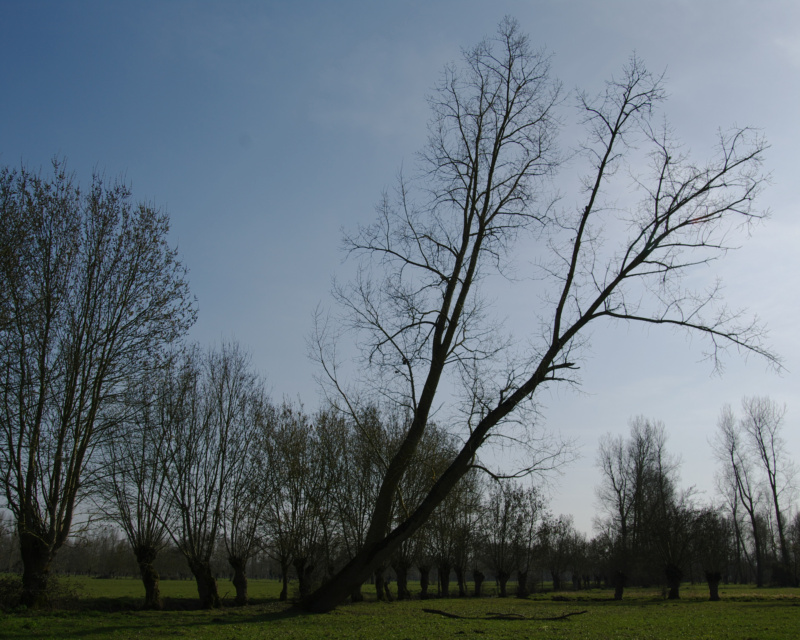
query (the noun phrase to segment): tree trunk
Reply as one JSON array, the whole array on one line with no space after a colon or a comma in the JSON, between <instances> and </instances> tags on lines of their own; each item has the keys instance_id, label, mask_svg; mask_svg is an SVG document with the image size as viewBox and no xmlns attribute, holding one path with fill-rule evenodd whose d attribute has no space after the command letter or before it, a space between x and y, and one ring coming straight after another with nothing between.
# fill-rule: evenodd
<instances>
[{"instance_id":1,"label":"tree trunk","mask_svg":"<svg viewBox=\"0 0 800 640\"><path fill-rule=\"evenodd\" d=\"M300 599L302 600L306 599L310 592L311 586L311 580L314 568L313 565L308 564L308 559L304 557L295 557L293 562L298 578Z\"/></svg>"},{"instance_id":2,"label":"tree trunk","mask_svg":"<svg viewBox=\"0 0 800 640\"><path fill-rule=\"evenodd\" d=\"M279 596L279 601L286 601L288 598L288 586L289 578L288 574L289 570L289 560L286 558L282 558L280 562L281 569L282 589Z\"/></svg>"},{"instance_id":3,"label":"tree trunk","mask_svg":"<svg viewBox=\"0 0 800 640\"><path fill-rule=\"evenodd\" d=\"M474 597L481 597L482 593L482 585L485 579L485 574L477 569L473 569L474 589Z\"/></svg>"},{"instance_id":4,"label":"tree trunk","mask_svg":"<svg viewBox=\"0 0 800 640\"><path fill-rule=\"evenodd\" d=\"M49 545L42 541L40 537L30 532L18 532L20 551L23 567L21 603L29 608L41 608L48 605L48 586L52 556L52 551Z\"/></svg>"},{"instance_id":5,"label":"tree trunk","mask_svg":"<svg viewBox=\"0 0 800 640\"><path fill-rule=\"evenodd\" d=\"M458 587L458 592L459 597L466 597L467 593L465 577L465 572L463 568L458 566L453 569L456 575Z\"/></svg>"},{"instance_id":6,"label":"tree trunk","mask_svg":"<svg viewBox=\"0 0 800 640\"><path fill-rule=\"evenodd\" d=\"M672 563L668 563L665 567L665 574L669 590L668 595L668 600L675 600L680 599L680 585L683 575L683 571L676 565Z\"/></svg>"},{"instance_id":7,"label":"tree trunk","mask_svg":"<svg viewBox=\"0 0 800 640\"><path fill-rule=\"evenodd\" d=\"M554 591L558 591L562 589L561 580L561 576L559 571L550 570L552 581Z\"/></svg>"},{"instance_id":8,"label":"tree trunk","mask_svg":"<svg viewBox=\"0 0 800 640\"><path fill-rule=\"evenodd\" d=\"M443 598L450 598L449 588L451 567L448 563L443 563L438 565L438 569L439 596Z\"/></svg>"},{"instance_id":9,"label":"tree trunk","mask_svg":"<svg viewBox=\"0 0 800 640\"><path fill-rule=\"evenodd\" d=\"M721 573L718 571L706 571L705 574L709 589L709 601L720 601L719 592L719 584L721 580Z\"/></svg>"},{"instance_id":10,"label":"tree trunk","mask_svg":"<svg viewBox=\"0 0 800 640\"><path fill-rule=\"evenodd\" d=\"M242 606L248 604L248 582L246 574L246 559L238 557L229 556L228 561L234 571L234 575L232 581L236 591L235 605Z\"/></svg>"},{"instance_id":11,"label":"tree trunk","mask_svg":"<svg viewBox=\"0 0 800 640\"><path fill-rule=\"evenodd\" d=\"M502 570L497 572L497 580L499 584L499 596L503 598L507 596L506 586L508 581L510 577L510 573L506 571Z\"/></svg>"},{"instance_id":12,"label":"tree trunk","mask_svg":"<svg viewBox=\"0 0 800 640\"><path fill-rule=\"evenodd\" d=\"M518 570L518 579L517 598L527 598L529 594L528 583L528 571L524 571Z\"/></svg>"},{"instance_id":13,"label":"tree trunk","mask_svg":"<svg viewBox=\"0 0 800 640\"><path fill-rule=\"evenodd\" d=\"M363 585L359 585L351 591L350 596L351 602L363 602L364 598L363 594L361 590Z\"/></svg>"},{"instance_id":14,"label":"tree trunk","mask_svg":"<svg viewBox=\"0 0 800 640\"><path fill-rule=\"evenodd\" d=\"M352 588L366 580L374 568L387 561L400 545L423 525L438 505L442 503L450 491L470 468L478 449L491 429L509 413L522 398L532 394L537 386L550 374L547 368L543 363L535 375L521 388L499 406L494 409L478 424L448 468L439 478L417 509L405 520L387 535L383 537L380 532L385 531L390 519L392 502L396 489L425 427L418 424L409 428L408 435L395 459L406 458L397 468L393 459L379 494L365 545L351 561L332 579L315 591L303 604L307 611L319 613L328 612L343 602ZM431 405L432 395L424 401ZM421 414L418 410L415 420ZM424 414L427 419L427 410Z\"/></svg>"},{"instance_id":15,"label":"tree trunk","mask_svg":"<svg viewBox=\"0 0 800 640\"><path fill-rule=\"evenodd\" d=\"M221 604L218 592L216 580L211 570L209 561L205 560L195 560L189 562L190 569L195 577L201 608L206 609L218 608Z\"/></svg>"},{"instance_id":16,"label":"tree trunk","mask_svg":"<svg viewBox=\"0 0 800 640\"><path fill-rule=\"evenodd\" d=\"M386 599L384 575L384 569L381 567L376 570L374 576L375 583L376 595L378 601L385 601Z\"/></svg>"},{"instance_id":17,"label":"tree trunk","mask_svg":"<svg viewBox=\"0 0 800 640\"><path fill-rule=\"evenodd\" d=\"M615 575L614 582L615 591L614 594L614 600L621 601L623 597L624 588L626 584L627 578L626 574L621 571L617 571Z\"/></svg>"},{"instance_id":18,"label":"tree trunk","mask_svg":"<svg viewBox=\"0 0 800 640\"><path fill-rule=\"evenodd\" d=\"M160 595L160 587L159 583L160 577L153 564L157 556L157 549L148 545L143 545L135 547L134 552L140 571L141 576L145 590L145 609L160 610L163 606Z\"/></svg>"},{"instance_id":19,"label":"tree trunk","mask_svg":"<svg viewBox=\"0 0 800 640\"><path fill-rule=\"evenodd\" d=\"M429 578L430 566L419 566L420 577L421 599L425 599L429 597L428 591L429 583Z\"/></svg>"},{"instance_id":20,"label":"tree trunk","mask_svg":"<svg viewBox=\"0 0 800 640\"><path fill-rule=\"evenodd\" d=\"M397 577L397 600L406 600L411 598L408 588L408 572L409 566L407 562L398 562L392 565Z\"/></svg>"},{"instance_id":21,"label":"tree trunk","mask_svg":"<svg viewBox=\"0 0 800 640\"><path fill-rule=\"evenodd\" d=\"M755 514L748 509L748 513L750 517L752 528L756 569L756 586L759 588L763 587L764 581L764 576L762 550L762 544L758 519Z\"/></svg>"}]
</instances>

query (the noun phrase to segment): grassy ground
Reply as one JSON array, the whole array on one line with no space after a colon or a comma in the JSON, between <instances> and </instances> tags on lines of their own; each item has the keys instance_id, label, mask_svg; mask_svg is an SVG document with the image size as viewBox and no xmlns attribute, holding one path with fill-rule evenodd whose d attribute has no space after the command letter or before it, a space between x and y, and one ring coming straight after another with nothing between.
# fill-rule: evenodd
<instances>
[{"instance_id":1,"label":"grassy ground","mask_svg":"<svg viewBox=\"0 0 800 640\"><path fill-rule=\"evenodd\" d=\"M274 581L251 581L250 592L257 603L243 608L227 606L215 611L201 611L188 608L197 605L193 581L163 581L162 588L169 610L148 613L135 608L142 598L141 584L134 580L101 580L84 578L76 580L83 594L74 608L44 612L19 611L0 615L0 638L16 639L23 638L164 638L179 637L204 639L321 638L356 638L383 639L474 637L492 638L605 639L793 639L800 637L800 589L760 589L738 586L721 588L722 602L710 603L704 586L684 587L681 602L665 602L659 590L627 590L624 602L614 602L608 590L536 594L527 600L491 598L477 599L437 599L388 604L373 602L348 605L326 615L307 615L275 600L280 586ZM228 582L220 580L220 593L234 596Z\"/></svg>"}]
</instances>

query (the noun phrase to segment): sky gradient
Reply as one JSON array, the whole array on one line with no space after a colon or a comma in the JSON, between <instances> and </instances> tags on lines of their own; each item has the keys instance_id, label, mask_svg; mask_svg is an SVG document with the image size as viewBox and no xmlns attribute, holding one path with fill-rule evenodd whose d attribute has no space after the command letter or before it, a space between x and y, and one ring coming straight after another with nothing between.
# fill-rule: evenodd
<instances>
[{"instance_id":1,"label":"sky gradient","mask_svg":"<svg viewBox=\"0 0 800 640\"><path fill-rule=\"evenodd\" d=\"M315 308L330 306L330 278L349 273L340 250L341 231L370 221L380 194L425 143L428 112L425 98L446 64L493 31L505 14L516 17L534 45L553 52L553 71L569 92L577 87L595 94L634 51L654 73L665 72L669 99L663 108L678 139L700 160L708 156L717 129L735 124L759 127L770 143L765 167L773 179L758 204L772 215L735 251L697 277L723 277L730 306L751 308L769 326L771 346L783 357L786 371L776 376L760 360L729 354L723 376L713 376L709 363L699 362L703 345L681 333L630 326L602 327L593 331L591 357L582 363L581 394L567 389L543 394L547 426L581 442L582 459L565 470L553 495L554 511L574 514L579 527L589 533L595 504L597 438L604 433L627 433L627 419L639 414L665 421L671 451L681 455L683 485L695 485L705 499L713 500L715 463L708 442L723 404L738 405L743 395L769 395L788 407L784 432L793 458L800 463L800 343L795 321L800 317L800 218L798 212L800 129L800 4L793 1L515 1L429 0L425 2L296 1L292 2L76 1L0 0L0 164L46 168L53 155L63 156L84 184L94 170L129 181L136 197L166 209L172 219L171 235L190 270L190 283L199 303L199 319L190 336L205 344L234 337L253 352L255 365L267 378L274 398L299 398L312 410L319 397L306 347ZM508 300L526 297L518 290L512 297L498 293L497 314L524 340L529 309ZM564 110L566 144L575 133L575 112ZM565 207L579 204L579 193L564 193Z\"/></svg>"}]
</instances>

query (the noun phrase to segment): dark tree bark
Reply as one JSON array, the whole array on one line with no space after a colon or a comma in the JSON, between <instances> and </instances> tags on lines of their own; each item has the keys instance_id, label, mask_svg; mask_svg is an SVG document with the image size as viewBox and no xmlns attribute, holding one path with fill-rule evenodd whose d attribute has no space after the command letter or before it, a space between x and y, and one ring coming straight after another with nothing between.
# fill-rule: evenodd
<instances>
[{"instance_id":1,"label":"dark tree bark","mask_svg":"<svg viewBox=\"0 0 800 640\"><path fill-rule=\"evenodd\" d=\"M282 588L279 597L279 601L283 602L288 599L289 568L290 564L288 557L282 557L280 561L281 572Z\"/></svg>"},{"instance_id":2,"label":"dark tree bark","mask_svg":"<svg viewBox=\"0 0 800 640\"><path fill-rule=\"evenodd\" d=\"M160 576L153 566L159 550L150 546L141 546L134 549L134 553L138 564L141 576L145 589L145 600L144 609L160 610L163 606L160 595L160 588L159 584Z\"/></svg>"},{"instance_id":3,"label":"dark tree bark","mask_svg":"<svg viewBox=\"0 0 800 640\"><path fill-rule=\"evenodd\" d=\"M351 602L356 603L364 601L364 596L362 592L362 585L359 585L351 590L350 596Z\"/></svg>"},{"instance_id":4,"label":"dark tree bark","mask_svg":"<svg viewBox=\"0 0 800 640\"><path fill-rule=\"evenodd\" d=\"M374 577L377 601L386 601L387 597L385 589L386 583L385 584L384 573L385 569L383 567L379 567L375 572Z\"/></svg>"},{"instance_id":5,"label":"dark tree bark","mask_svg":"<svg viewBox=\"0 0 800 640\"><path fill-rule=\"evenodd\" d=\"M521 571L521 570L517 572L518 574L518 579L517 598L527 598L530 592L528 586L528 571Z\"/></svg>"},{"instance_id":6,"label":"dark tree bark","mask_svg":"<svg viewBox=\"0 0 800 640\"><path fill-rule=\"evenodd\" d=\"M236 590L235 606L243 606L248 604L248 580L246 574L246 564L247 560L239 557L229 556L228 561L234 571L233 584Z\"/></svg>"},{"instance_id":7,"label":"dark tree bark","mask_svg":"<svg viewBox=\"0 0 800 640\"><path fill-rule=\"evenodd\" d=\"M621 601L623 597L624 588L625 588L627 580L626 574L622 571L616 571L614 578L614 600Z\"/></svg>"},{"instance_id":8,"label":"dark tree bark","mask_svg":"<svg viewBox=\"0 0 800 640\"><path fill-rule=\"evenodd\" d=\"M408 571L410 567L409 563L402 561L398 561L392 565L397 578L397 600L405 600L410 599L411 595L408 589Z\"/></svg>"},{"instance_id":9,"label":"dark tree bark","mask_svg":"<svg viewBox=\"0 0 800 640\"><path fill-rule=\"evenodd\" d=\"M497 579L499 586L499 597L507 597L507 583L510 577L510 573L501 569L497 574Z\"/></svg>"},{"instance_id":10,"label":"dark tree bark","mask_svg":"<svg viewBox=\"0 0 800 640\"><path fill-rule=\"evenodd\" d=\"M706 571L705 574L709 589L709 601L720 601L719 590L719 584L721 580L721 573L718 571Z\"/></svg>"},{"instance_id":11,"label":"dark tree bark","mask_svg":"<svg viewBox=\"0 0 800 640\"><path fill-rule=\"evenodd\" d=\"M418 567L420 574L421 599L425 599L429 597L428 591L429 585L429 581L430 565L422 565Z\"/></svg>"},{"instance_id":12,"label":"dark tree bark","mask_svg":"<svg viewBox=\"0 0 800 640\"><path fill-rule=\"evenodd\" d=\"M450 595L449 589L451 566L449 563L440 563L437 568L438 575L439 593L440 597L449 599Z\"/></svg>"},{"instance_id":13,"label":"dark tree bark","mask_svg":"<svg viewBox=\"0 0 800 640\"><path fill-rule=\"evenodd\" d=\"M474 597L482 597L482 586L485 579L485 574L477 569L473 569L474 591Z\"/></svg>"},{"instance_id":14,"label":"dark tree bark","mask_svg":"<svg viewBox=\"0 0 800 640\"><path fill-rule=\"evenodd\" d=\"M201 608L206 609L219 608L221 604L217 586L216 579L212 573L209 561L197 560L189 563L190 569L195 577Z\"/></svg>"},{"instance_id":15,"label":"dark tree bark","mask_svg":"<svg viewBox=\"0 0 800 640\"><path fill-rule=\"evenodd\" d=\"M561 576L559 571L550 571L551 575L553 587L553 591L560 591L562 587L561 580Z\"/></svg>"},{"instance_id":16,"label":"dark tree bark","mask_svg":"<svg viewBox=\"0 0 800 640\"><path fill-rule=\"evenodd\" d=\"M30 608L40 608L46 606L49 600L48 593L48 586L52 559L51 546L42 541L38 536L26 531L18 531L21 559L23 563L23 569L21 603Z\"/></svg>"},{"instance_id":17,"label":"dark tree bark","mask_svg":"<svg viewBox=\"0 0 800 640\"><path fill-rule=\"evenodd\" d=\"M680 599L680 584L683 577L683 572L679 566L668 562L664 570L669 591L667 596L669 600L673 600Z\"/></svg>"},{"instance_id":18,"label":"dark tree bark","mask_svg":"<svg viewBox=\"0 0 800 640\"><path fill-rule=\"evenodd\" d=\"M458 592L459 597L463 597L467 596L467 592L464 569L461 567L455 567L454 570L456 576L458 587Z\"/></svg>"},{"instance_id":19,"label":"dark tree bark","mask_svg":"<svg viewBox=\"0 0 800 640\"><path fill-rule=\"evenodd\" d=\"M310 592L311 586L311 582L314 566L309 564L307 557L294 557L293 564L298 578L300 599L302 600L306 598Z\"/></svg>"}]
</instances>

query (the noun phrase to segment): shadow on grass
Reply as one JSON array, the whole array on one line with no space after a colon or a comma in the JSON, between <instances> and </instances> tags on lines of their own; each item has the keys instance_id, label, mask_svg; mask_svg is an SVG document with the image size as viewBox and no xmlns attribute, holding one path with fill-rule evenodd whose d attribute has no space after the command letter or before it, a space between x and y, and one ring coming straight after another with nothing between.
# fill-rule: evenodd
<instances>
[{"instance_id":1,"label":"shadow on grass","mask_svg":"<svg viewBox=\"0 0 800 640\"><path fill-rule=\"evenodd\" d=\"M207 629L208 637L215 637L214 629L235 625L239 627L255 627L293 618L312 615L289 603L271 601L239 607L226 607L210 610L202 610L195 606L177 606L159 611L150 611L137 607L108 606L110 599L94 598L81 603L82 606L68 610L30 611L20 612L7 617L1 637L9 640L34 637L61 637L82 638L121 636L136 636L146 630L149 636L160 637L172 637L176 627L193 638L202 629ZM13 619L17 624L7 624ZM43 633L32 637L32 633Z\"/></svg>"}]
</instances>

